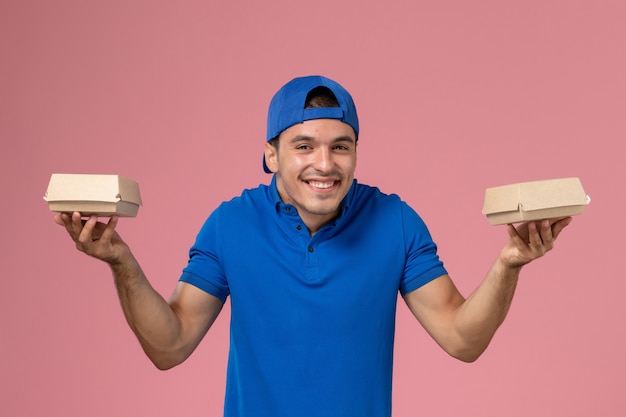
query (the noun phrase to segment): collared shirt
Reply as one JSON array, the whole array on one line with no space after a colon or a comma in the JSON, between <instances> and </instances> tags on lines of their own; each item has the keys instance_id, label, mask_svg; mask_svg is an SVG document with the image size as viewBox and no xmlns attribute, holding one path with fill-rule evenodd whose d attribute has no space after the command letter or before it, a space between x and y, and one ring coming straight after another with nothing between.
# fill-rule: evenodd
<instances>
[{"instance_id":1,"label":"collared shirt","mask_svg":"<svg viewBox=\"0 0 626 417\"><path fill-rule=\"evenodd\" d=\"M231 309L231 331L225 409L225 416L299 416L390 417L393 347L396 305L399 292L403 295L446 273L427 228L419 216L397 196L384 194L376 188L354 182L342 203L340 215L311 236L294 206L281 202L274 177L271 184L244 191L240 196L222 204L212 213L200 231L181 279L225 301L230 295Z\"/></svg>"}]
</instances>

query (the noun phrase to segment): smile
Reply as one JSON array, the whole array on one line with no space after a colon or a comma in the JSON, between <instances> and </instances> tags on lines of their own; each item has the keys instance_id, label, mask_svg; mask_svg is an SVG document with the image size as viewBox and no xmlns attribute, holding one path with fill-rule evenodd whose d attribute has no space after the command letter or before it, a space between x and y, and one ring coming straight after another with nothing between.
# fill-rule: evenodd
<instances>
[{"instance_id":1,"label":"smile","mask_svg":"<svg viewBox=\"0 0 626 417\"><path fill-rule=\"evenodd\" d=\"M326 189L330 188L335 185L335 181L324 182L318 181L307 181L307 184L314 188L321 189Z\"/></svg>"}]
</instances>

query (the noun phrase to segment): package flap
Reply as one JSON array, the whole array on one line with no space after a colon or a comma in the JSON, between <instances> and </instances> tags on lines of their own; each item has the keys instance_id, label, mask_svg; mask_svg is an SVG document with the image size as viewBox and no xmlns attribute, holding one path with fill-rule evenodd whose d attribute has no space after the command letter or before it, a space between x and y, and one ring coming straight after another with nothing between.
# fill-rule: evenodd
<instances>
[{"instance_id":1,"label":"package flap","mask_svg":"<svg viewBox=\"0 0 626 417\"><path fill-rule=\"evenodd\" d=\"M46 194L44 198L47 202L58 201L87 201L110 202L126 201L141 205L141 199L138 185L134 180L117 175L77 174L52 174Z\"/></svg>"},{"instance_id":2,"label":"package flap","mask_svg":"<svg viewBox=\"0 0 626 417\"><path fill-rule=\"evenodd\" d=\"M557 179L527 182L489 188L486 190L483 210L483 214L487 216L491 224L500 224L542 219L564 217L583 213L585 207L591 200L584 190L578 177Z\"/></svg>"}]
</instances>

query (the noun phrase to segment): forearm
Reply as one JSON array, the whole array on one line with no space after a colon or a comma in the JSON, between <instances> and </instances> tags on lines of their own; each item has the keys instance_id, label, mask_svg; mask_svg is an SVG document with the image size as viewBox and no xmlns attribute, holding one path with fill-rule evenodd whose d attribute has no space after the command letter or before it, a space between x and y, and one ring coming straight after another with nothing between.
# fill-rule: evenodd
<instances>
[{"instance_id":1,"label":"forearm","mask_svg":"<svg viewBox=\"0 0 626 417\"><path fill-rule=\"evenodd\" d=\"M455 315L454 328L460 342L461 350L454 355L465 361L472 361L478 358L488 346L496 331L504 320L510 308L517 284L521 267L514 267L506 266L499 257L489 271L481 284L459 307Z\"/></svg>"},{"instance_id":2,"label":"forearm","mask_svg":"<svg viewBox=\"0 0 626 417\"><path fill-rule=\"evenodd\" d=\"M182 325L180 319L168 303L150 284L132 253L128 250L119 262L110 264L122 309L129 325L147 355L157 367L163 369L176 365L186 358L186 354L181 352L182 348L181 343Z\"/></svg>"},{"instance_id":3,"label":"forearm","mask_svg":"<svg viewBox=\"0 0 626 417\"><path fill-rule=\"evenodd\" d=\"M62 213L55 216L55 223L65 227L75 243L78 250L107 263L111 267L122 308L127 321L147 355L158 368L167 369L180 363L188 357L217 316L222 306L221 300L197 289L184 291L178 288L170 303L154 290L146 278L139 264L128 247L115 230L118 220L118 216L112 216L107 223L100 223L94 214L83 222L81 213L75 212L71 214ZM180 292L185 292L185 296L181 297Z\"/></svg>"},{"instance_id":4,"label":"forearm","mask_svg":"<svg viewBox=\"0 0 626 417\"><path fill-rule=\"evenodd\" d=\"M553 222L549 221L533 222L523 224L517 228L511 225L507 226L509 239L478 288L466 300L458 291L448 275L441 276L420 288L405 295L405 301L415 316L439 345L451 355L461 360L470 362L476 360L488 346L495 333L504 320L510 308L522 267L552 249L555 239L571 221L570 217Z\"/></svg>"}]
</instances>

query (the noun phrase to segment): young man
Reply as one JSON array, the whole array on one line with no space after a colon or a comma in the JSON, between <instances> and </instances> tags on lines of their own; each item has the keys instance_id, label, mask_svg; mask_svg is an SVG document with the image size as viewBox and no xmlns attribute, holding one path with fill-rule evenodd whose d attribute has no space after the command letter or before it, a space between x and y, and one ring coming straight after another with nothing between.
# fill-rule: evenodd
<instances>
[{"instance_id":1,"label":"young man","mask_svg":"<svg viewBox=\"0 0 626 417\"><path fill-rule=\"evenodd\" d=\"M225 416L385 416L391 415L392 358L397 295L399 291L417 320L445 351L462 361L474 361L483 352L507 314L522 266L545 254L572 218L523 224L518 228L508 225L509 239L481 284L466 300L457 290L438 257L436 246L420 217L397 196L388 195L354 180L359 123L353 100L344 87L322 76L295 78L280 89L270 103L263 167L273 175L271 185L249 190L214 210L199 233L188 263L169 302L153 290L132 253L116 232L117 218L113 216L106 225L93 216L83 222L79 213L56 215L56 223L64 225L80 250L110 264L125 316L146 353L160 370L178 365L190 355L216 319L228 295L231 299L231 332L225 407Z\"/></svg>"}]
</instances>

